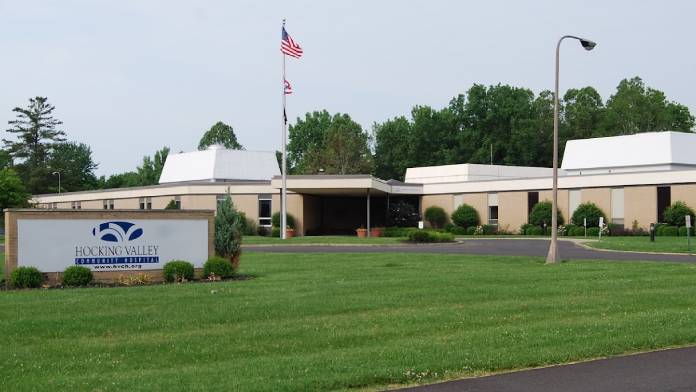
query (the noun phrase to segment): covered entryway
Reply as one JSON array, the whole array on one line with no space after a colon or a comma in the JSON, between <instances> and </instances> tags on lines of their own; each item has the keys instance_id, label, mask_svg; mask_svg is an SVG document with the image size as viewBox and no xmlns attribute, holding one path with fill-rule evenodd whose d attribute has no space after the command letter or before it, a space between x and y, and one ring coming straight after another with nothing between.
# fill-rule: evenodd
<instances>
[{"instance_id":1,"label":"covered entryway","mask_svg":"<svg viewBox=\"0 0 696 392\"><path fill-rule=\"evenodd\" d=\"M288 176L288 190L302 195L302 222L305 235L355 235L358 228L368 229L375 227L386 227L389 223L388 214L390 203L401 201L406 201L414 205L417 212L420 198L421 185L399 183L399 190L394 194L394 188L390 183L373 177L369 175L348 175L344 176L324 175L315 175L311 176ZM278 176L273 178L273 186L277 188L280 184Z\"/></svg>"}]
</instances>

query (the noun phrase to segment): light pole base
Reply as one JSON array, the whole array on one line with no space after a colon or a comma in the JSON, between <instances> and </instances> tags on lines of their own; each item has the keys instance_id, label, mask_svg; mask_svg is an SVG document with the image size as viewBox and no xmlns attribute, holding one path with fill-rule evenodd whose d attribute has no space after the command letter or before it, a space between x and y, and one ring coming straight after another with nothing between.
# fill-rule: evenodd
<instances>
[{"instance_id":1,"label":"light pole base","mask_svg":"<svg viewBox=\"0 0 696 392\"><path fill-rule=\"evenodd\" d=\"M551 241L550 244L549 250L546 259L546 264L554 264L558 263L559 259L560 259L558 249L557 242L555 241Z\"/></svg>"}]
</instances>

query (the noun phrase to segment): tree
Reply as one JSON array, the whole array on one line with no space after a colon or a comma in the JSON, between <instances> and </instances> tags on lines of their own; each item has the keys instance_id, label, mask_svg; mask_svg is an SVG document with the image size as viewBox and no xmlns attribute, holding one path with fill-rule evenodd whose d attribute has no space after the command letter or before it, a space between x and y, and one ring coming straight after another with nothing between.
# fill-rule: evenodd
<instances>
[{"instance_id":1,"label":"tree","mask_svg":"<svg viewBox=\"0 0 696 392\"><path fill-rule=\"evenodd\" d=\"M326 132L332 124L333 118L326 110L311 112L306 114L304 120L299 118L295 125L290 124L288 132L289 142L287 147L288 163L288 172L307 173L305 155L311 151L319 151L323 148L324 138Z\"/></svg>"},{"instance_id":2,"label":"tree","mask_svg":"<svg viewBox=\"0 0 696 392\"><path fill-rule=\"evenodd\" d=\"M49 103L45 97L30 98L30 105L26 108L14 107L13 112L17 113L16 119L8 122L12 127L6 130L9 133L18 135L16 141L3 139L4 144L12 158L19 161L16 167L20 177L31 193L41 193L47 191L50 174L46 164L54 144L66 140L62 137L66 134L56 128L63 123L52 116L55 107Z\"/></svg>"},{"instance_id":3,"label":"tree","mask_svg":"<svg viewBox=\"0 0 696 392\"><path fill-rule=\"evenodd\" d=\"M218 144L223 146L228 149L241 150L245 148L239 143L232 127L218 120L207 132L206 130L199 142L198 150L204 150L211 145Z\"/></svg>"},{"instance_id":4,"label":"tree","mask_svg":"<svg viewBox=\"0 0 696 392\"><path fill-rule=\"evenodd\" d=\"M92 159L92 152L90 147L83 143L71 142L57 143L53 149L49 158L48 166L52 172L60 172L61 176L61 188L65 191L78 191L92 189L98 186L98 181L94 172L98 166Z\"/></svg>"},{"instance_id":5,"label":"tree","mask_svg":"<svg viewBox=\"0 0 696 392\"><path fill-rule=\"evenodd\" d=\"M454 224L460 227L466 228L479 225L480 221L479 215L475 208L467 204L461 204L451 215L451 219Z\"/></svg>"},{"instance_id":6,"label":"tree","mask_svg":"<svg viewBox=\"0 0 696 392\"><path fill-rule=\"evenodd\" d=\"M237 271L239 264L239 259L241 252L241 243L242 239L241 228L241 216L234 206L230 195L228 194L222 202L218 205L217 212L215 219L215 233L214 244L216 253L220 256L230 259L234 271Z\"/></svg>"},{"instance_id":7,"label":"tree","mask_svg":"<svg viewBox=\"0 0 696 392\"><path fill-rule=\"evenodd\" d=\"M171 199L165 207L166 210L179 210L180 208L179 206L174 199Z\"/></svg>"},{"instance_id":8,"label":"tree","mask_svg":"<svg viewBox=\"0 0 696 392\"><path fill-rule=\"evenodd\" d=\"M603 133L607 136L632 134L642 132L667 131L691 131L694 126L694 118L685 106L672 102L668 102L663 92L646 86L638 76L631 79L625 79L620 82L615 93L607 102L603 128Z\"/></svg>"},{"instance_id":9,"label":"tree","mask_svg":"<svg viewBox=\"0 0 696 392\"><path fill-rule=\"evenodd\" d=\"M8 151L3 149L0 149L0 169L12 167L13 165L13 161L12 157Z\"/></svg>"},{"instance_id":10,"label":"tree","mask_svg":"<svg viewBox=\"0 0 696 392\"><path fill-rule=\"evenodd\" d=\"M405 117L401 116L387 121L381 124L375 123L373 126L373 138L375 142L375 150L374 163L375 175L380 178L387 179L396 179L403 180L407 168L412 166L409 143L412 137L411 130L411 125Z\"/></svg>"},{"instance_id":11,"label":"tree","mask_svg":"<svg viewBox=\"0 0 696 392\"><path fill-rule=\"evenodd\" d=\"M142 165L137 167L137 172L139 179L139 185L142 186L158 184L161 173L167 157L170 151L169 147L164 146L161 150L156 151L153 157L148 156L144 156Z\"/></svg>"},{"instance_id":12,"label":"tree","mask_svg":"<svg viewBox=\"0 0 696 392\"><path fill-rule=\"evenodd\" d=\"M368 137L359 124L353 122L347 114L333 117L331 125L324 135L323 148L319 149L315 147L309 154L304 165L308 173L316 173L322 168L326 174L340 174L338 175L372 173L372 157L368 145Z\"/></svg>"},{"instance_id":13,"label":"tree","mask_svg":"<svg viewBox=\"0 0 696 392\"><path fill-rule=\"evenodd\" d=\"M349 115L338 113L330 117L327 111L321 112L307 113L305 121L298 119L298 125L291 127L288 159L294 173L299 174L315 174L322 168L326 174L347 174L372 173L372 156L368 145L369 138L360 125L353 121Z\"/></svg>"},{"instance_id":14,"label":"tree","mask_svg":"<svg viewBox=\"0 0 696 392\"><path fill-rule=\"evenodd\" d=\"M16 172L10 168L0 169L0 211L6 208L27 207L30 195L26 190L22 181Z\"/></svg>"},{"instance_id":15,"label":"tree","mask_svg":"<svg viewBox=\"0 0 696 392\"><path fill-rule=\"evenodd\" d=\"M105 176L101 176L98 181L98 187L101 189L108 189L128 187L135 187L141 185L141 178L137 172L129 171L131 172L126 172L112 175L107 178Z\"/></svg>"}]
</instances>

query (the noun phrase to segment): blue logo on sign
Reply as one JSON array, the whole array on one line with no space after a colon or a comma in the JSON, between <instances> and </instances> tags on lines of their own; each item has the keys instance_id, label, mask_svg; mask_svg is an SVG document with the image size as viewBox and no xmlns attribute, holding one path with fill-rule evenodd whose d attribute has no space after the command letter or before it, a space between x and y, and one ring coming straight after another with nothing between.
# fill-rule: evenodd
<instances>
[{"instance_id":1,"label":"blue logo on sign","mask_svg":"<svg viewBox=\"0 0 696 392\"><path fill-rule=\"evenodd\" d=\"M91 231L93 235L103 241L112 242L126 242L135 240L143 235L143 229L130 222L120 221L112 221L110 222L105 222L100 224Z\"/></svg>"}]
</instances>

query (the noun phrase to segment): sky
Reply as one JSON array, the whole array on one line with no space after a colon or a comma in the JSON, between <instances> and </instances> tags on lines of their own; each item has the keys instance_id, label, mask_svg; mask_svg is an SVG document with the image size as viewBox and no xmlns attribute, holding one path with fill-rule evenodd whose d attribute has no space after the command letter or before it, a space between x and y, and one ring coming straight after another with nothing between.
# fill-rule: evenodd
<instances>
[{"instance_id":1,"label":"sky","mask_svg":"<svg viewBox=\"0 0 696 392\"><path fill-rule=\"evenodd\" d=\"M575 42L564 41L561 51L561 90L593 85L606 101L621 79L640 76L647 85L664 91L669 99L682 103L696 114L696 53L694 49L696 2L682 1L639 2L631 1L374 1L161 1L129 0L107 1L67 1L0 0L0 122L2 138L15 106L26 106L30 97L45 96L56 106L55 113L69 139L90 145L101 176L134 169L147 156L166 145L174 151L194 151L203 132L220 120L233 126L239 141L249 150L281 150L282 113L282 56L279 50L281 20L286 17L288 33L305 49L302 59L287 59L287 76L295 92L288 97L287 110L290 121L312 110L347 113L369 131L373 123L408 114L414 105L446 106L452 97L469 89L475 83L488 85L500 83L529 88L536 92L553 89L555 44L564 33L582 36L598 42L596 49L588 53Z\"/></svg>"}]
</instances>

